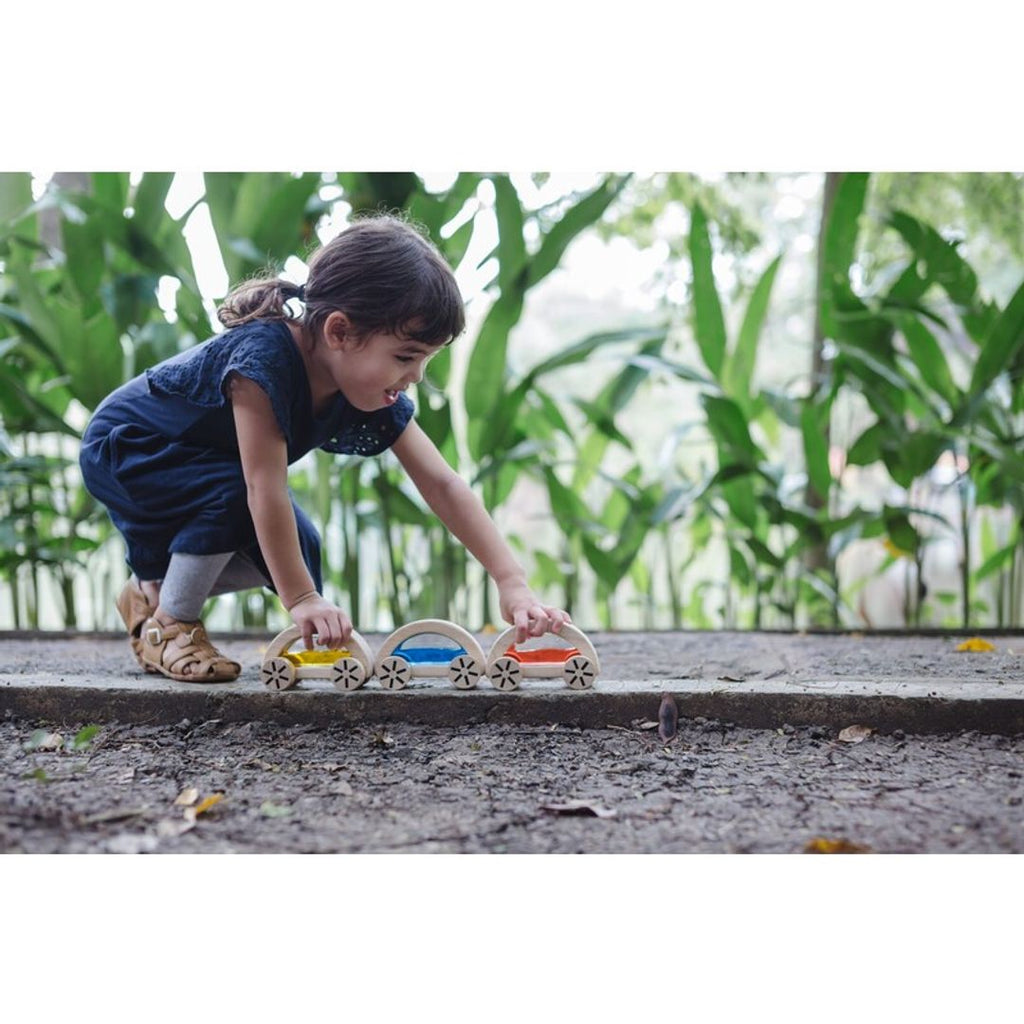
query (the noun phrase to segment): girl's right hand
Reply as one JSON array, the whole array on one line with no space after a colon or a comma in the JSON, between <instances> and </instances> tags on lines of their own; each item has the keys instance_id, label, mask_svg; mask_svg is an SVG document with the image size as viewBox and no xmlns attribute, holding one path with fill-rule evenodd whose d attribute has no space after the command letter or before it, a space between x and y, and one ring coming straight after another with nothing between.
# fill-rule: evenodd
<instances>
[{"instance_id":1,"label":"girl's right hand","mask_svg":"<svg viewBox=\"0 0 1024 1024\"><path fill-rule=\"evenodd\" d=\"M314 633L316 634L318 643L330 649L341 647L348 642L353 628L351 620L343 611L319 594L315 594L291 607L290 614L295 625L301 629L306 648L312 650Z\"/></svg>"}]
</instances>

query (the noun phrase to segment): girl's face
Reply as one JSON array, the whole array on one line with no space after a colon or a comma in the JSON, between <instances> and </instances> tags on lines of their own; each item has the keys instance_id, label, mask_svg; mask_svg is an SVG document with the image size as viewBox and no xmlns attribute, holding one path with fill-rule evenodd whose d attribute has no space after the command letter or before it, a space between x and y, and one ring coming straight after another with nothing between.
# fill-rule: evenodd
<instances>
[{"instance_id":1,"label":"girl's face","mask_svg":"<svg viewBox=\"0 0 1024 1024\"><path fill-rule=\"evenodd\" d=\"M425 366L441 347L385 333L376 333L362 340L357 340L348 335L332 353L332 376L339 389L350 404L363 411L368 412L393 405L398 401L399 394L422 379Z\"/></svg>"}]
</instances>

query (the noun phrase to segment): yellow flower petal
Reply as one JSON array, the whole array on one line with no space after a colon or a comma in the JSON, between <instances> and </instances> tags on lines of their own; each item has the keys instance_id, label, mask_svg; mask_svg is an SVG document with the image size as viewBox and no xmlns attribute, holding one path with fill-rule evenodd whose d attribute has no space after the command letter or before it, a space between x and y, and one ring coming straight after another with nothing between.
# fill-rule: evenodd
<instances>
[{"instance_id":1,"label":"yellow flower petal","mask_svg":"<svg viewBox=\"0 0 1024 1024\"><path fill-rule=\"evenodd\" d=\"M815 837L804 846L804 853L819 854L835 854L870 853L871 849L868 845L854 843L844 838L832 839L824 837Z\"/></svg>"},{"instance_id":2,"label":"yellow flower petal","mask_svg":"<svg viewBox=\"0 0 1024 1024\"><path fill-rule=\"evenodd\" d=\"M214 793L203 799L195 808L195 814L198 815L203 813L216 804L224 798L224 793Z\"/></svg>"}]
</instances>

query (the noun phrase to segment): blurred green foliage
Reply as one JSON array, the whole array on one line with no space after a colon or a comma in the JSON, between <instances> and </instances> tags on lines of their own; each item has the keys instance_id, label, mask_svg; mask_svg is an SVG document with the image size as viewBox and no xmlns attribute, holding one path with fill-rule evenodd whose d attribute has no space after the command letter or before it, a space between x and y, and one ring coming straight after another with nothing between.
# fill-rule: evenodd
<instances>
[{"instance_id":1,"label":"blurred green foliage","mask_svg":"<svg viewBox=\"0 0 1024 1024\"><path fill-rule=\"evenodd\" d=\"M523 485L534 488L537 527L513 536L538 588L592 627L620 625L627 601L644 626L838 625L854 595L841 579L841 554L856 541L874 538L920 583L931 544L953 536L961 551L958 594L934 594L932 617L961 624L1019 624L1024 465L1020 457L1024 308L1021 274L1024 180L1013 174L841 175L826 223L812 198L797 204L804 219L775 231L779 175L598 174L587 188L532 206L517 175L461 172L439 190L411 172L205 173L202 196L178 217L167 212L172 173L56 175L35 200L30 174L0 173L0 572L13 626L37 626L44 579L61 595L61 622L80 626L76 595L86 588L92 613L85 625L114 625L110 609L121 579L109 556L121 543L76 477L77 440L90 412L107 393L143 369L213 333L212 298L200 293L185 227L203 203L231 283L312 251L324 218L375 210L406 210L429 234L455 268L467 261L489 218L495 244L474 267L488 270L473 333L436 358L418 396L418 422L499 518ZM316 453L293 469L292 484L325 535L325 584L365 630L435 615L478 627L495 619L492 587L424 506L391 457L363 460ZM660 284L667 294L657 314L603 326L524 366L509 351L532 292L560 265L573 242L587 232L663 247ZM794 369L784 386L765 385L762 369L774 359L773 315L791 240L810 225L821 245L802 258L823 268L817 291L803 303L821 322L818 358ZM694 395L692 418L665 408L665 444L655 460L622 425L666 381ZM843 484L842 466L883 467L900 499L866 506ZM263 628L283 620L270 595L252 593L236 603L235 624ZM905 596L908 625L925 621L920 584ZM834 433L852 402L857 408L855 437ZM705 567L715 550L725 553L725 573L710 578ZM574 367L586 366L584 390L566 389Z\"/></svg>"}]
</instances>

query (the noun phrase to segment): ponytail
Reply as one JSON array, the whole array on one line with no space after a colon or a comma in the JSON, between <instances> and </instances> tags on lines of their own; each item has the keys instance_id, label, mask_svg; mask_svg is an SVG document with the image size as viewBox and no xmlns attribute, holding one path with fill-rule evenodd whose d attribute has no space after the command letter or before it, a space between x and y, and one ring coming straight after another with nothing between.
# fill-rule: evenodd
<instances>
[{"instance_id":1,"label":"ponytail","mask_svg":"<svg viewBox=\"0 0 1024 1024\"><path fill-rule=\"evenodd\" d=\"M278 320L294 319L285 304L292 299L304 299L304 287L277 277L262 277L244 282L230 292L217 312L218 320L226 327L235 327L257 319Z\"/></svg>"}]
</instances>

